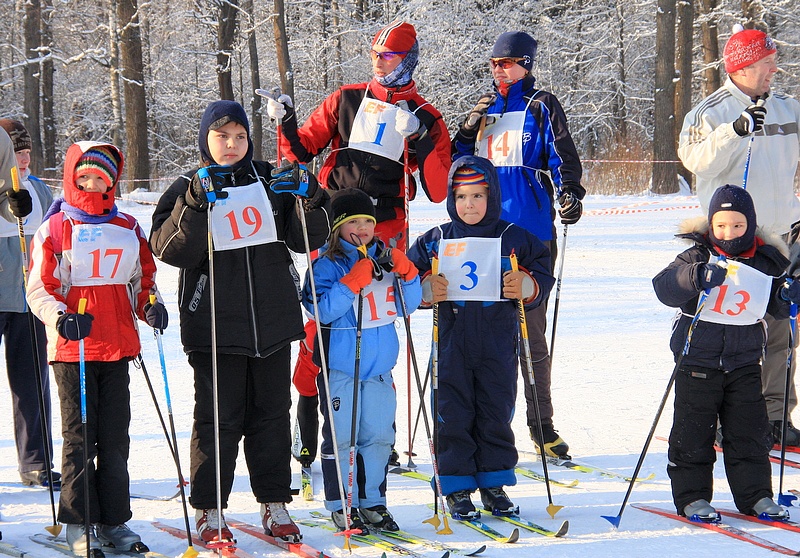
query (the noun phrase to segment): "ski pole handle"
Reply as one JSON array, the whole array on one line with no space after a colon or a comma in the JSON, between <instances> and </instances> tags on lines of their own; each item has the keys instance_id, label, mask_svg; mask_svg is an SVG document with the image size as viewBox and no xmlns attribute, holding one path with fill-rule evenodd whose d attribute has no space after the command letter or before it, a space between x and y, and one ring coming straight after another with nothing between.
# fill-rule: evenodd
<instances>
[{"instance_id":1,"label":"ski pole handle","mask_svg":"<svg viewBox=\"0 0 800 558\"><path fill-rule=\"evenodd\" d=\"M84 314L86 309L87 303L87 299L85 298L81 298L80 300L79 298L78 309L78 314Z\"/></svg>"},{"instance_id":2,"label":"ski pole handle","mask_svg":"<svg viewBox=\"0 0 800 558\"><path fill-rule=\"evenodd\" d=\"M11 167L12 190L17 193L20 189L19 177L19 173L18 169L16 165L15 165Z\"/></svg>"}]
</instances>

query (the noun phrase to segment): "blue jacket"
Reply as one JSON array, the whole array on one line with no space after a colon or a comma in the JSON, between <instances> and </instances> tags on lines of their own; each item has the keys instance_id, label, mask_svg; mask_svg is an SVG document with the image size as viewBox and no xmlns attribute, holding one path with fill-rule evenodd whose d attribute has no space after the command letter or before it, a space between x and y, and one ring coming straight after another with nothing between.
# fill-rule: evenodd
<instances>
[{"instance_id":1,"label":"blue jacket","mask_svg":"<svg viewBox=\"0 0 800 558\"><path fill-rule=\"evenodd\" d=\"M555 213L553 201L563 193L569 192L579 199L583 199L586 190L581 186L582 168L577 151L567 126L566 114L554 94L535 89L535 78L529 75L509 87L507 98L498 94L496 100L488 110L487 115L500 115L510 112L525 111L522 153L524 166L497 166L502 192L502 219L523 227L544 242L554 239L554 225ZM475 154L476 135L470 137L460 129L452 142L456 156Z\"/></svg>"},{"instance_id":2,"label":"blue jacket","mask_svg":"<svg viewBox=\"0 0 800 558\"><path fill-rule=\"evenodd\" d=\"M319 320L322 325L326 342L328 367L350 375L354 375L357 316L353 306L357 296L339 280L351 270L359 256L356 246L342 240L341 244L346 252L345 256L332 259L324 255L327 250L327 245L320 250L320 256L312 263L319 311ZM399 343L394 323L377 327L362 329L360 361L360 379L365 380L371 377L388 373L396 363L399 350ZM410 313L419 306L422 296L419 275L410 281L401 281L407 307ZM304 306L313 316L314 312L309 276L307 272L302 301ZM376 240L367 251L375 259L383 248L383 244ZM400 297L395 294L395 305L397 309L397 319L403 319ZM363 307L368 311L366 300Z\"/></svg>"}]
</instances>

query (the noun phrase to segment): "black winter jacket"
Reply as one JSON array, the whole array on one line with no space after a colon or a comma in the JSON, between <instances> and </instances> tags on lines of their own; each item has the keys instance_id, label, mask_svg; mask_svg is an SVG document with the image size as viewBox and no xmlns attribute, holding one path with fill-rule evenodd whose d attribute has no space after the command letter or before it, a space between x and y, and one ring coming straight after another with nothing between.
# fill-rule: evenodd
<instances>
[{"instance_id":1,"label":"black winter jacket","mask_svg":"<svg viewBox=\"0 0 800 558\"><path fill-rule=\"evenodd\" d=\"M305 251L301 221L297 212L294 195L273 193L267 186L272 168L269 163L254 160L253 165L272 205L279 241L250 247L214 252L216 329L218 352L228 354L239 354L255 357L265 357L289 343L304 338L303 321L300 306L300 281L290 250L301 253ZM180 268L179 297L181 336L185 351L211 352L211 326L208 276L209 272L207 212L194 210L186 204L184 196L197 168L178 178L161 197L154 213L149 243L156 257L166 263ZM313 251L324 244L330 231L328 194L324 193L322 207L305 212L310 246ZM233 174L231 187L247 185L257 180L248 164Z\"/></svg>"}]
</instances>

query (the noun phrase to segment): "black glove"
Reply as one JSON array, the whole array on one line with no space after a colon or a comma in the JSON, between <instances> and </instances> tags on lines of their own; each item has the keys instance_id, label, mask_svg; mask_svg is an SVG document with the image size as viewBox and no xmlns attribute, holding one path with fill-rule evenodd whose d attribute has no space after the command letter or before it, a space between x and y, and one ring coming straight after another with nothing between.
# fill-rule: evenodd
<instances>
[{"instance_id":1,"label":"black glove","mask_svg":"<svg viewBox=\"0 0 800 558\"><path fill-rule=\"evenodd\" d=\"M276 193L289 193L306 198L313 198L319 188L316 178L304 165L295 162L286 164L280 168L271 170L272 180L269 185L270 189Z\"/></svg>"},{"instance_id":2,"label":"black glove","mask_svg":"<svg viewBox=\"0 0 800 558\"><path fill-rule=\"evenodd\" d=\"M699 280L698 282L703 290L711 289L720 285L724 282L727 273L727 269L717 264L711 264L709 263L698 266Z\"/></svg>"},{"instance_id":3,"label":"black glove","mask_svg":"<svg viewBox=\"0 0 800 558\"><path fill-rule=\"evenodd\" d=\"M783 300L790 302L794 304L800 304L800 281L795 280L785 286L781 287L780 291L780 295Z\"/></svg>"},{"instance_id":4,"label":"black glove","mask_svg":"<svg viewBox=\"0 0 800 558\"><path fill-rule=\"evenodd\" d=\"M57 330L60 336L71 341L77 341L83 339L89 335L94 317L90 314L86 313L82 314L74 313L64 313L58 319L56 325Z\"/></svg>"},{"instance_id":5,"label":"black glove","mask_svg":"<svg viewBox=\"0 0 800 558\"><path fill-rule=\"evenodd\" d=\"M479 127L481 119L487 112L496 99L497 95L495 92L483 94L470 112L462 125L461 130L462 134L469 136L474 136Z\"/></svg>"},{"instance_id":6,"label":"black glove","mask_svg":"<svg viewBox=\"0 0 800 558\"><path fill-rule=\"evenodd\" d=\"M762 130L767 111L766 107L759 104L755 104L746 108L742 113L737 120L733 122L733 129L740 137L744 137Z\"/></svg>"},{"instance_id":7,"label":"black glove","mask_svg":"<svg viewBox=\"0 0 800 558\"><path fill-rule=\"evenodd\" d=\"M561 219L561 223L565 225L571 225L577 223L582 215L582 202L572 192L565 192L557 199L560 206L558 211Z\"/></svg>"},{"instance_id":8,"label":"black glove","mask_svg":"<svg viewBox=\"0 0 800 558\"><path fill-rule=\"evenodd\" d=\"M192 208L199 211L205 211L208 206L209 197L204 186L201 177L202 172L199 171L193 176L186 194L185 199L186 203ZM205 168L208 172L210 184L214 192L214 200L228 198L228 193L222 190L225 186L230 184L231 169L218 165L211 165Z\"/></svg>"},{"instance_id":9,"label":"black glove","mask_svg":"<svg viewBox=\"0 0 800 558\"><path fill-rule=\"evenodd\" d=\"M29 215L33 209L32 197L29 191L25 189L21 189L17 191L9 190L7 193L9 201L9 209L14 216L18 218L23 218Z\"/></svg>"},{"instance_id":10,"label":"black glove","mask_svg":"<svg viewBox=\"0 0 800 558\"><path fill-rule=\"evenodd\" d=\"M154 305L147 303L144 308L146 321L152 328L159 329L163 334L163 330L167 328L168 324L168 313L163 303L157 301Z\"/></svg>"}]
</instances>

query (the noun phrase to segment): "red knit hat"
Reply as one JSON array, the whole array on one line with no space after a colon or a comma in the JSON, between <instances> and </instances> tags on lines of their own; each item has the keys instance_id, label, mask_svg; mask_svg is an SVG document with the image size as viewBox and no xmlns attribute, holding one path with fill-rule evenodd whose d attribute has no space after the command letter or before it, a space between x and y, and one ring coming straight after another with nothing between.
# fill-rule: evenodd
<instances>
[{"instance_id":1,"label":"red knit hat","mask_svg":"<svg viewBox=\"0 0 800 558\"><path fill-rule=\"evenodd\" d=\"M416 41L416 32L414 27L410 24L399 20L396 20L378 31L373 39L372 46L383 46L387 48L392 52L406 52L410 50Z\"/></svg>"},{"instance_id":2,"label":"red knit hat","mask_svg":"<svg viewBox=\"0 0 800 558\"><path fill-rule=\"evenodd\" d=\"M766 33L755 29L745 29L738 24L733 27L733 34L726 43L723 53L726 72L729 74L748 66L768 56L777 52L774 42Z\"/></svg>"}]
</instances>

